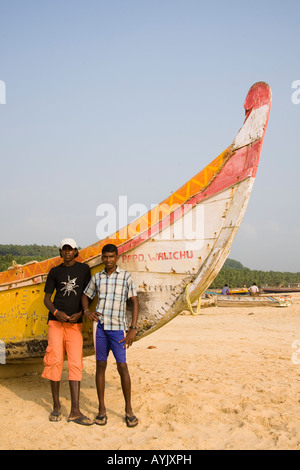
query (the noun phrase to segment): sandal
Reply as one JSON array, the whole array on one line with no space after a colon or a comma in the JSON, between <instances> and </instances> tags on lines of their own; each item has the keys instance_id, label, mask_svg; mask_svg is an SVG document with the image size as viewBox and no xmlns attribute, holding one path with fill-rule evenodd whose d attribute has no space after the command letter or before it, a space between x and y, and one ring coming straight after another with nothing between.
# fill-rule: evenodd
<instances>
[{"instance_id":1,"label":"sandal","mask_svg":"<svg viewBox=\"0 0 300 470\"><path fill-rule=\"evenodd\" d=\"M53 422L57 422L62 420L62 415L60 411L52 411L49 416L49 421Z\"/></svg>"},{"instance_id":2,"label":"sandal","mask_svg":"<svg viewBox=\"0 0 300 470\"><path fill-rule=\"evenodd\" d=\"M95 424L102 426L107 424L107 415L105 414L101 416L99 415L97 415L95 419Z\"/></svg>"},{"instance_id":3,"label":"sandal","mask_svg":"<svg viewBox=\"0 0 300 470\"><path fill-rule=\"evenodd\" d=\"M134 427L138 425L138 420L136 416L134 415L131 417L127 415L125 415L125 420L127 427L131 427L130 428Z\"/></svg>"},{"instance_id":4,"label":"sandal","mask_svg":"<svg viewBox=\"0 0 300 470\"><path fill-rule=\"evenodd\" d=\"M68 422L74 422L74 423L86 426L89 426L94 424L94 421L85 416L79 416L81 417L74 418L70 418L69 417Z\"/></svg>"}]
</instances>

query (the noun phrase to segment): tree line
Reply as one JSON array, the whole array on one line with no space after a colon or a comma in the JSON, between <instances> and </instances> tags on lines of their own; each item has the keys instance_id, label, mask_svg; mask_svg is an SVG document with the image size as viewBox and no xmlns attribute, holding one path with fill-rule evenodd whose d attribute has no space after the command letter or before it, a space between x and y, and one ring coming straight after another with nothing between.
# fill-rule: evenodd
<instances>
[{"instance_id":1,"label":"tree line","mask_svg":"<svg viewBox=\"0 0 300 470\"><path fill-rule=\"evenodd\" d=\"M18 264L25 264L33 260L38 261L58 256L59 252L59 248L55 245L49 246L33 244L34 245L0 245L0 271L4 271L8 269L12 265L14 260Z\"/></svg>"},{"instance_id":2,"label":"tree line","mask_svg":"<svg viewBox=\"0 0 300 470\"><path fill-rule=\"evenodd\" d=\"M290 283L296 283L300 282L300 272L296 273L272 271L251 270L245 267L238 261L228 258L217 276L209 288L222 288L226 283L230 288L242 287L245 282L248 287L255 282L258 286L267 285L277 286L281 285L285 286ZM12 265L14 260L18 264L24 264L34 260L39 261L58 256L59 252L59 247L55 246L41 245L33 244L31 245L0 245L0 271L5 271Z\"/></svg>"},{"instance_id":3,"label":"tree line","mask_svg":"<svg viewBox=\"0 0 300 470\"><path fill-rule=\"evenodd\" d=\"M259 287L264 286L286 286L291 283L300 283L300 272L296 273L275 271L252 270L243 266L241 263L231 259L227 259L219 273L209 288L222 288L226 284L232 288L241 288L245 283L248 287L255 282Z\"/></svg>"}]
</instances>

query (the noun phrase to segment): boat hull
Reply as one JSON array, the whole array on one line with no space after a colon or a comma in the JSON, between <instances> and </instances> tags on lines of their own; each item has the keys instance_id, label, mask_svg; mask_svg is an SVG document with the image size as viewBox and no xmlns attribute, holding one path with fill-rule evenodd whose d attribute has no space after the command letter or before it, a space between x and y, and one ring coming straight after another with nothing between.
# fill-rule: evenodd
<instances>
[{"instance_id":1,"label":"boat hull","mask_svg":"<svg viewBox=\"0 0 300 470\"><path fill-rule=\"evenodd\" d=\"M220 295L216 297L215 302L216 306L221 307L278 307L291 306L291 300L287 299L279 298L279 299L268 296L247 296L243 295L241 296L237 295L233 295L227 296Z\"/></svg>"},{"instance_id":2,"label":"boat hull","mask_svg":"<svg viewBox=\"0 0 300 470\"><path fill-rule=\"evenodd\" d=\"M285 287L287 288L281 287L283 288L269 287L262 287L262 291L266 293L293 293L300 292L300 288L291 288Z\"/></svg>"},{"instance_id":3,"label":"boat hull","mask_svg":"<svg viewBox=\"0 0 300 470\"><path fill-rule=\"evenodd\" d=\"M199 298L209 286L220 270L228 255L233 241L244 215L254 182L271 105L271 91L267 84L260 82L250 89L245 102L246 119L232 144L206 167L177 191L151 211L109 237L80 251L78 260L90 266L92 275L103 269L101 250L106 243L113 243L118 246L120 267L131 272L137 287L140 309L136 339L144 337L166 324ZM43 357L47 341L47 321L48 313L43 303L45 281L50 268L62 262L59 257L39 263L32 263L0 274L0 337L6 363L27 359ZM93 324L84 317L83 321L84 353L91 354L93 350ZM131 305L128 301L127 315L131 315ZM95 308L97 299L93 300L91 309Z\"/></svg>"}]
</instances>

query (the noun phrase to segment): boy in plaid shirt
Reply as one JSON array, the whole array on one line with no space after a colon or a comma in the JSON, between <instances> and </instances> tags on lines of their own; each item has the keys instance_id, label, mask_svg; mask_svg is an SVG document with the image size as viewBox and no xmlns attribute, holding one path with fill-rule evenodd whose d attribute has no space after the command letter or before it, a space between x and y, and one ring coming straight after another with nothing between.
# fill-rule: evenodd
<instances>
[{"instance_id":1,"label":"boy in plaid shirt","mask_svg":"<svg viewBox=\"0 0 300 470\"><path fill-rule=\"evenodd\" d=\"M97 326L95 342L96 356L96 383L99 402L99 411L94 423L104 426L107 422L106 408L104 402L105 380L105 373L109 351L112 350L117 363L117 368L120 375L122 389L125 401L125 420L128 427L134 427L139 423L132 410L131 403L131 382L126 359L126 347L131 346L135 338L138 313L138 299L134 283L130 273L121 269L117 266L118 250L114 244L109 244L102 247L102 260L105 266L104 270L94 275L86 288L82 297L82 303L85 315L92 320L97 322ZM128 331L126 314L126 302L130 297L133 303L132 320ZM92 313L88 308L89 300L94 298L97 293L98 299L96 311Z\"/></svg>"}]
</instances>

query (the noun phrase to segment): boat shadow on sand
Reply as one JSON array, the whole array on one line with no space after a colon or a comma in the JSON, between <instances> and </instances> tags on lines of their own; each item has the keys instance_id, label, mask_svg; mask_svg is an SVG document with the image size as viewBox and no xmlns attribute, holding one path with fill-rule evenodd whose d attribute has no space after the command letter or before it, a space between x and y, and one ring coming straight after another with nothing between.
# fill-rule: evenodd
<instances>
[{"instance_id":1,"label":"boat shadow on sand","mask_svg":"<svg viewBox=\"0 0 300 470\"><path fill-rule=\"evenodd\" d=\"M49 380L42 378L41 374L43 370L43 362L40 360L30 364L12 364L0 366L0 390L3 389L9 390L12 394L20 399L20 404L17 405L18 412L31 408L30 402L41 408L46 421L53 408L52 394ZM98 402L95 381L95 370L89 371L84 369L81 382L80 401L80 409L82 413L90 417L94 417L98 409ZM67 361L65 361L60 386L60 396L61 408L63 419L67 418L70 412L71 402L68 375L68 368ZM114 384L107 378L106 385L107 390L114 388ZM120 416L116 411L107 409L110 413ZM11 402L7 397L8 408ZM16 412L15 405L12 412ZM5 392L0 395L6 395Z\"/></svg>"}]
</instances>

